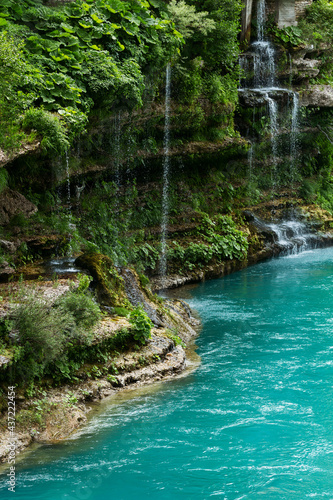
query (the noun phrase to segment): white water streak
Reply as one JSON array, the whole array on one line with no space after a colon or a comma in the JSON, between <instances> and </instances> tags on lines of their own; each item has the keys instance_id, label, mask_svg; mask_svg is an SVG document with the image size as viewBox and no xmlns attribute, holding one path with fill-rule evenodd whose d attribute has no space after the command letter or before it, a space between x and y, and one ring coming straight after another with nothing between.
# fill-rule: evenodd
<instances>
[{"instance_id":1,"label":"white water streak","mask_svg":"<svg viewBox=\"0 0 333 500\"><path fill-rule=\"evenodd\" d=\"M293 102L291 122L291 128L290 147L291 165L293 178L297 169L297 165L299 152L298 143L299 117L299 96L297 92L293 92Z\"/></svg>"},{"instance_id":2,"label":"white water streak","mask_svg":"<svg viewBox=\"0 0 333 500\"><path fill-rule=\"evenodd\" d=\"M66 167L67 186L67 205L70 216L71 214L71 208L72 210L71 201L71 192L70 181L69 162L69 157L67 149L65 153Z\"/></svg>"},{"instance_id":3,"label":"white water streak","mask_svg":"<svg viewBox=\"0 0 333 500\"><path fill-rule=\"evenodd\" d=\"M274 101L267 93L265 97L266 99L268 104L270 121L270 127L271 139L273 159L273 164L276 165L277 161L277 147L278 125L278 109L276 101Z\"/></svg>"},{"instance_id":4,"label":"white water streak","mask_svg":"<svg viewBox=\"0 0 333 500\"><path fill-rule=\"evenodd\" d=\"M170 108L171 86L171 65L168 63L166 70L165 104L165 114L164 137L164 149L163 172L163 181L162 204L161 236L161 244L160 269L159 269L162 282L162 288L165 288L165 282L167 267L167 245L166 245L168 225L169 205L169 180L170 160L169 155L170 133Z\"/></svg>"},{"instance_id":5,"label":"white water streak","mask_svg":"<svg viewBox=\"0 0 333 500\"><path fill-rule=\"evenodd\" d=\"M264 41L265 25L266 13L266 9L265 0L259 0L257 4L257 38L259 42Z\"/></svg>"}]
</instances>

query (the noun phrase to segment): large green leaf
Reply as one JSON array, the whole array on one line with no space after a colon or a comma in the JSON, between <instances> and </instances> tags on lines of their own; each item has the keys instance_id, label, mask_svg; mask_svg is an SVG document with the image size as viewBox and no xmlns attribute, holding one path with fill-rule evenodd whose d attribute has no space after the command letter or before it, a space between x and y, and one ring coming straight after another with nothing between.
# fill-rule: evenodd
<instances>
[{"instance_id":1,"label":"large green leaf","mask_svg":"<svg viewBox=\"0 0 333 500\"><path fill-rule=\"evenodd\" d=\"M91 18L96 22L99 24L103 23L104 21L104 20L100 18L94 13L92 15L91 13Z\"/></svg>"},{"instance_id":2,"label":"large green leaf","mask_svg":"<svg viewBox=\"0 0 333 500\"><path fill-rule=\"evenodd\" d=\"M62 22L60 25L62 29L66 32L71 33L75 33L75 29L70 25L67 23Z\"/></svg>"}]
</instances>

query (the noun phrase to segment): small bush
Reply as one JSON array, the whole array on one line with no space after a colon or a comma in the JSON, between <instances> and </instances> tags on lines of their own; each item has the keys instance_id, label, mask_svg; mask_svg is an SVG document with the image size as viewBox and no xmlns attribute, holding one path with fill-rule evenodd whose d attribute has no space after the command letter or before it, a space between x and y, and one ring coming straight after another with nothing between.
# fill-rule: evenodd
<instances>
[{"instance_id":1,"label":"small bush","mask_svg":"<svg viewBox=\"0 0 333 500\"><path fill-rule=\"evenodd\" d=\"M151 337L151 329L153 325L151 321L143 310L143 309L139 307L131 312L130 317L130 321L132 325L132 329L133 335L134 340L142 344L145 344L147 340Z\"/></svg>"},{"instance_id":2,"label":"small bush","mask_svg":"<svg viewBox=\"0 0 333 500\"><path fill-rule=\"evenodd\" d=\"M63 296L57 301L56 306L65 313L69 313L73 317L76 327L80 330L80 334L85 329L89 329L100 319L101 313L98 304L94 302L91 296L86 293L78 293L72 292Z\"/></svg>"},{"instance_id":3,"label":"small bush","mask_svg":"<svg viewBox=\"0 0 333 500\"><path fill-rule=\"evenodd\" d=\"M60 376L68 378L81 366L83 360L72 360L69 355L73 350L82 349L91 345L92 337L92 327L98 320L101 314L98 306L88 292L75 292L71 291L61 297L54 303L35 292L31 293L24 290L19 296L20 304L15 306L12 315L11 321L5 321L2 325L2 336L6 338L6 343L10 345L10 337L18 346L18 352L13 361L13 369L14 377L19 381L29 382L47 375L56 380Z\"/></svg>"},{"instance_id":4,"label":"small bush","mask_svg":"<svg viewBox=\"0 0 333 500\"><path fill-rule=\"evenodd\" d=\"M41 147L44 152L53 151L63 155L68 149L70 145L65 130L57 116L41 108L36 109L31 107L25 114L22 124L24 129L35 130L44 137L41 142Z\"/></svg>"},{"instance_id":5,"label":"small bush","mask_svg":"<svg viewBox=\"0 0 333 500\"><path fill-rule=\"evenodd\" d=\"M18 332L18 342L23 348L21 355L22 360L17 367L19 371L27 378L41 375L45 366L55 360L63 351L67 342L72 336L75 330L75 323L74 319L70 314L63 310L60 311L52 308L49 303L43 300L35 294L28 297L24 297L20 305L16 307L13 313L13 330Z\"/></svg>"}]
</instances>

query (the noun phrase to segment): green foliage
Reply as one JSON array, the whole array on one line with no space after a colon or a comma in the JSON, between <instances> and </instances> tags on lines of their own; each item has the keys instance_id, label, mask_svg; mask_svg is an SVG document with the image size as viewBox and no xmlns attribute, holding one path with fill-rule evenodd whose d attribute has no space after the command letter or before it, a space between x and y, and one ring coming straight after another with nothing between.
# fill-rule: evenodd
<instances>
[{"instance_id":1,"label":"green foliage","mask_svg":"<svg viewBox=\"0 0 333 500\"><path fill-rule=\"evenodd\" d=\"M127 317L129 317L131 311L123 307L114 307L113 310L113 314L120 316Z\"/></svg>"},{"instance_id":2,"label":"green foliage","mask_svg":"<svg viewBox=\"0 0 333 500\"><path fill-rule=\"evenodd\" d=\"M140 268L140 263L143 269L155 269L160 258L160 254L159 250L152 245L146 242L142 245L135 246L132 253L133 257L133 262L136 262Z\"/></svg>"},{"instance_id":3,"label":"green foliage","mask_svg":"<svg viewBox=\"0 0 333 500\"><path fill-rule=\"evenodd\" d=\"M41 108L30 108L26 113L23 120L22 125L24 129L35 130L40 135L42 135L41 147L44 152L52 150L60 154L64 154L69 147L69 142L67 138L66 133L58 117L47 111Z\"/></svg>"},{"instance_id":4,"label":"green foliage","mask_svg":"<svg viewBox=\"0 0 333 500\"><path fill-rule=\"evenodd\" d=\"M131 329L132 334L135 341L141 344L145 344L151 336L151 329L153 325L151 321L143 310L142 308L138 307L131 312L130 317L130 321L132 326Z\"/></svg>"},{"instance_id":5,"label":"green foliage","mask_svg":"<svg viewBox=\"0 0 333 500\"><path fill-rule=\"evenodd\" d=\"M307 10L307 22L316 23L322 27L326 29L332 29L333 15L333 4L331 0L318 0L310 5Z\"/></svg>"},{"instance_id":6,"label":"green foliage","mask_svg":"<svg viewBox=\"0 0 333 500\"><path fill-rule=\"evenodd\" d=\"M13 315L13 327L18 333L18 340L23 349L21 356L22 358L17 369L20 375L26 380L36 377L40 377L48 364L58 358L63 351L68 340L72 338L75 327L74 319L63 311L57 311L51 308L49 303L34 294L34 295L24 298L20 305L15 308Z\"/></svg>"},{"instance_id":7,"label":"green foliage","mask_svg":"<svg viewBox=\"0 0 333 500\"><path fill-rule=\"evenodd\" d=\"M89 331L96 322L100 319L101 315L99 307L93 300L89 294L78 291L63 295L56 303L55 306L60 308L60 310L70 314L74 319L77 330L76 337L81 339L84 335L88 340L89 336Z\"/></svg>"},{"instance_id":8,"label":"green foliage","mask_svg":"<svg viewBox=\"0 0 333 500\"><path fill-rule=\"evenodd\" d=\"M5 168L1 168L0 171L0 193L4 191L8 184L8 180L9 176L8 172Z\"/></svg>"},{"instance_id":9,"label":"green foliage","mask_svg":"<svg viewBox=\"0 0 333 500\"><path fill-rule=\"evenodd\" d=\"M45 110L61 114L68 141L85 130L89 113L95 105L109 110L119 100L131 108L141 104L144 87L144 77L143 68L148 64L152 64L157 68L164 66L166 60L176 53L183 40L179 32L175 30L172 22L163 14L164 20L158 14L158 9L152 9L148 2L132 0L119 2L115 0L98 0L88 3L77 1L49 8L38 1L22 0L15 1L7 0L1 4L0 32L0 104L9 104L6 108L8 126L14 123L15 117L31 106L35 107L44 106ZM44 141L44 147L53 149L53 141Z\"/></svg>"},{"instance_id":10,"label":"green foliage","mask_svg":"<svg viewBox=\"0 0 333 500\"><path fill-rule=\"evenodd\" d=\"M12 360L15 375L18 381L27 383L36 379L40 379L47 374L56 379L60 372L63 377L68 377L81 365L74 360L70 360L69 352L79 346L90 346L92 339L92 328L101 316L99 308L87 291L79 290L69 292L59 298L53 303L37 292L23 289L18 297L19 303L14 306L10 321L8 319L2 322L1 335L7 345L16 354ZM14 340L10 340L10 334Z\"/></svg>"},{"instance_id":11,"label":"green foliage","mask_svg":"<svg viewBox=\"0 0 333 500\"><path fill-rule=\"evenodd\" d=\"M191 37L195 31L199 31L202 35L207 36L207 34L215 29L215 22L207 16L210 14L207 12L197 12L195 6L189 5L183 0L171 0L167 7L171 19L175 24L178 30L183 36L185 39Z\"/></svg>"},{"instance_id":12,"label":"green foliage","mask_svg":"<svg viewBox=\"0 0 333 500\"><path fill-rule=\"evenodd\" d=\"M275 25L273 25L270 30L274 36L277 42L289 46L297 46L303 43L302 37L303 35L301 29L295 26L291 26L279 28Z\"/></svg>"},{"instance_id":13,"label":"green foliage","mask_svg":"<svg viewBox=\"0 0 333 500\"><path fill-rule=\"evenodd\" d=\"M87 291L91 282L93 278L90 276L83 274L78 273L77 278L79 279L79 283L76 289L75 287L74 290L77 293L82 294L82 293Z\"/></svg>"},{"instance_id":14,"label":"green foliage","mask_svg":"<svg viewBox=\"0 0 333 500\"><path fill-rule=\"evenodd\" d=\"M9 152L19 149L22 141L25 137L21 130L19 119L25 108L30 102L29 92L23 92L20 88L23 84L24 77L30 70L28 63L24 61L22 53L22 44L18 43L5 31L0 32L0 147ZM0 20L5 20L1 16Z\"/></svg>"},{"instance_id":15,"label":"green foliage","mask_svg":"<svg viewBox=\"0 0 333 500\"><path fill-rule=\"evenodd\" d=\"M299 193L302 198L308 203L313 203L315 200L318 190L318 182L314 182L313 180L309 179L304 179L301 186L300 187Z\"/></svg>"},{"instance_id":16,"label":"green foliage","mask_svg":"<svg viewBox=\"0 0 333 500\"><path fill-rule=\"evenodd\" d=\"M328 0L317 0L308 7L306 17L298 22L298 28L302 33L301 37L303 42L307 45L312 45L313 49L317 49L316 58L317 59L321 60L320 72L318 76L310 82L317 83L332 84L333 82L332 64L333 54L332 42L333 32L333 3Z\"/></svg>"},{"instance_id":17,"label":"green foliage","mask_svg":"<svg viewBox=\"0 0 333 500\"><path fill-rule=\"evenodd\" d=\"M168 257L172 260L180 261L185 269L193 269L196 264L206 264L214 258L220 261L226 259L235 259L242 260L246 257L248 245L247 239L243 233L237 229L237 226L230 216L217 216L212 220L207 214L205 214L201 224L198 229L198 234L203 238L201 243L192 242L185 248L174 242L174 247L168 251Z\"/></svg>"},{"instance_id":18,"label":"green foliage","mask_svg":"<svg viewBox=\"0 0 333 500\"><path fill-rule=\"evenodd\" d=\"M186 348L186 345L179 336L178 334L177 336L177 331L175 330L167 330L167 334L166 332L167 337L171 339L174 343L176 347L177 346L180 345L181 347Z\"/></svg>"}]
</instances>

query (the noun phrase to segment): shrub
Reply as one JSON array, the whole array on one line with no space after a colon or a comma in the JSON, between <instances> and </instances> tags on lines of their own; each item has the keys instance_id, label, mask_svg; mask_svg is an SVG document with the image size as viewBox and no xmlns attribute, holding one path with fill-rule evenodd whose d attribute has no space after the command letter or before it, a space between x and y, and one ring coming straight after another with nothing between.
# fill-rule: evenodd
<instances>
[{"instance_id":1,"label":"shrub","mask_svg":"<svg viewBox=\"0 0 333 500\"><path fill-rule=\"evenodd\" d=\"M18 341L22 347L20 363L16 364L16 370L27 380L36 376L41 376L46 366L60 356L64 349L66 344L75 331L75 323L74 319L68 312L61 310L53 309L48 302L42 300L36 293L28 297L23 297L21 304L14 309L13 316L13 324L14 332L17 331Z\"/></svg>"},{"instance_id":2,"label":"shrub","mask_svg":"<svg viewBox=\"0 0 333 500\"><path fill-rule=\"evenodd\" d=\"M77 330L77 334L81 334L88 333L83 330L89 329L100 319L101 313L98 305L89 294L80 292L79 293L71 292L59 298L55 305L62 311L71 315L74 320Z\"/></svg>"},{"instance_id":3,"label":"shrub","mask_svg":"<svg viewBox=\"0 0 333 500\"><path fill-rule=\"evenodd\" d=\"M52 150L60 154L64 154L68 149L70 144L69 143L66 132L59 119L57 116L41 108L37 109L31 107L26 113L23 119L22 125L24 129L36 130L38 134L42 135L41 147L43 151Z\"/></svg>"},{"instance_id":4,"label":"shrub","mask_svg":"<svg viewBox=\"0 0 333 500\"><path fill-rule=\"evenodd\" d=\"M61 375L68 378L82 365L82 360L70 360L69 355L72 350L83 348L90 345L92 340L92 327L100 317L100 309L88 292L75 292L71 291L59 298L54 304L36 292L28 293L24 290L19 296L20 304L14 307L11 320L3 323L2 330L8 344L10 336L19 346L19 353L13 360L14 378L28 382L48 374L55 379Z\"/></svg>"},{"instance_id":5,"label":"shrub","mask_svg":"<svg viewBox=\"0 0 333 500\"><path fill-rule=\"evenodd\" d=\"M130 321L132 325L132 330L134 340L142 344L145 344L147 340L151 337L151 329L153 325L151 321L147 315L140 306L131 312L130 317Z\"/></svg>"}]
</instances>

